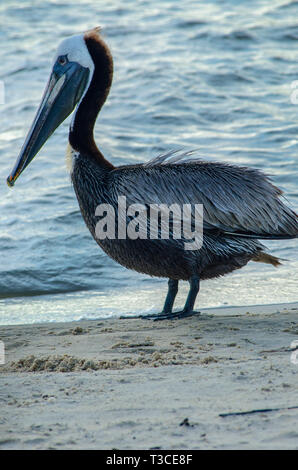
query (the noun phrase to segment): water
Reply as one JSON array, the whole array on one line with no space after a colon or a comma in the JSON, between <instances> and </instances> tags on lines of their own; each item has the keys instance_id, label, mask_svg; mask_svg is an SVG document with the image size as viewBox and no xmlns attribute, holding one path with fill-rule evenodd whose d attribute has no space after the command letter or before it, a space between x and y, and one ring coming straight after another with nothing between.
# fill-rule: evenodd
<instances>
[{"instance_id":1,"label":"water","mask_svg":"<svg viewBox=\"0 0 298 470\"><path fill-rule=\"evenodd\" d=\"M18 181L13 191L6 186L5 180L13 165L40 100L50 69L53 54L59 42L67 36L101 25L114 57L115 73L111 94L96 124L96 141L106 157L116 164L146 161L160 153L179 148L187 150L199 148L200 154L209 158L257 167L273 175L275 183L283 189L291 206L298 211L298 158L297 154L298 106L291 103L291 83L298 78L298 3L294 1L190 1L100 0L62 1L5 0L0 3L0 64L0 80L4 81L6 101L0 107L0 323L5 324L106 317L123 313L154 312L161 308L166 290L166 282L126 270L107 257L93 241L80 215L77 202L65 166L65 153L69 120L58 129ZM298 259L297 240L266 243L273 254L289 260L278 270L270 266L251 263L243 269L221 279L204 282L199 297L200 306L242 305L297 301ZM182 305L187 291L187 284L183 282L177 305Z\"/></svg>"}]
</instances>

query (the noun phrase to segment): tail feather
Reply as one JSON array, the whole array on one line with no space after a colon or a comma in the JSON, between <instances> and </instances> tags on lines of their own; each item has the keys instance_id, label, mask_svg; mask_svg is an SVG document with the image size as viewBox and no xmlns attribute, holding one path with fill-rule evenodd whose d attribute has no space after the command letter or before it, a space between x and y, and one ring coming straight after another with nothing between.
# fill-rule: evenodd
<instances>
[{"instance_id":1,"label":"tail feather","mask_svg":"<svg viewBox=\"0 0 298 470\"><path fill-rule=\"evenodd\" d=\"M277 267L282 264L280 259L274 256L261 251L260 250L252 259L252 261L266 263L266 264L270 264L276 267Z\"/></svg>"}]
</instances>

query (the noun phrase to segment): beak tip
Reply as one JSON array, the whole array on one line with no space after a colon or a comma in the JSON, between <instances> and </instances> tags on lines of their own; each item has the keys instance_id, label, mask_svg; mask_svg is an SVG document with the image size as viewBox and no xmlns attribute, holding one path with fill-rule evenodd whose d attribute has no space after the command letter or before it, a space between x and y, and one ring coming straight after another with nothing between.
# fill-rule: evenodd
<instances>
[{"instance_id":1,"label":"beak tip","mask_svg":"<svg viewBox=\"0 0 298 470\"><path fill-rule=\"evenodd\" d=\"M13 187L15 182L12 176L8 176L7 180L5 181L7 181L7 185L10 187Z\"/></svg>"}]
</instances>

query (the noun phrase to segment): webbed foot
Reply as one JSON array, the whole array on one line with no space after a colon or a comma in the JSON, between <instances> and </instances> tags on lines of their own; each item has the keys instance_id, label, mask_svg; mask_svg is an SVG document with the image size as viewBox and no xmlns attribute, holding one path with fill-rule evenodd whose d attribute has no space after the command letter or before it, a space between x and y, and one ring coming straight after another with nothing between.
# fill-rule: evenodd
<instances>
[{"instance_id":1,"label":"webbed foot","mask_svg":"<svg viewBox=\"0 0 298 470\"><path fill-rule=\"evenodd\" d=\"M200 315L201 311L187 310L184 310L180 311L171 313L161 312L161 313L154 316L155 317L152 316L153 321L170 320L177 319L181 319L196 315ZM146 318L145 315L144 318Z\"/></svg>"}]
</instances>

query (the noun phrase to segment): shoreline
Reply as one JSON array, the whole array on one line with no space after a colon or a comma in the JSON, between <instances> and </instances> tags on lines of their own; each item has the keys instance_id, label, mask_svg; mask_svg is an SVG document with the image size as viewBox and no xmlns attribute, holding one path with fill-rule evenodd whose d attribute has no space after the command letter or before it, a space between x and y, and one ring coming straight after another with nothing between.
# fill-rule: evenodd
<instances>
[{"instance_id":1,"label":"shoreline","mask_svg":"<svg viewBox=\"0 0 298 470\"><path fill-rule=\"evenodd\" d=\"M293 309L298 309L298 301L293 301L289 302L281 302L266 304L235 305L226 305L206 307L195 309L203 315L213 315L217 316L224 315L230 316L237 315L243 315L248 313L257 314L264 314L277 313ZM79 323L85 321L103 321L118 320L122 319L122 315L112 315L114 316L103 317L99 316L94 318L90 317L85 317L74 320L50 321L48 320L31 323L10 323L0 324L0 333L2 328L18 326L41 326L47 324L58 324ZM137 318L136 314L128 315L130 314L123 314L128 319L133 319ZM175 308L174 311L179 309ZM150 315L151 311L147 314Z\"/></svg>"},{"instance_id":2,"label":"shoreline","mask_svg":"<svg viewBox=\"0 0 298 470\"><path fill-rule=\"evenodd\" d=\"M179 320L156 322L136 318L130 319L85 320L62 323L48 323L0 326L0 339L5 342L6 364L0 366L2 410L0 444L0 449L48 449L52 448L125 449L159 448L165 449L298 448L297 420L298 416L297 384L298 365L291 362L291 342L298 340L298 303L265 306L225 307L213 309L202 309L202 315Z\"/></svg>"}]
</instances>

